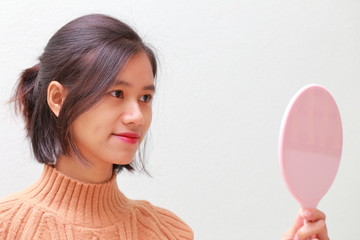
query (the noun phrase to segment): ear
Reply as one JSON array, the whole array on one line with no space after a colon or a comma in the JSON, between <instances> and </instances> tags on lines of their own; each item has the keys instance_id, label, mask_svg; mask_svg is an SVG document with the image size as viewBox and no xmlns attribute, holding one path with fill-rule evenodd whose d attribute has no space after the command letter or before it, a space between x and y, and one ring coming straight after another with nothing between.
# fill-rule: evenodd
<instances>
[{"instance_id":1,"label":"ear","mask_svg":"<svg viewBox=\"0 0 360 240\"><path fill-rule=\"evenodd\" d=\"M59 82L55 81L51 81L48 87L47 92L47 102L50 108L54 114L58 117L63 103L67 95L67 89L64 88Z\"/></svg>"}]
</instances>

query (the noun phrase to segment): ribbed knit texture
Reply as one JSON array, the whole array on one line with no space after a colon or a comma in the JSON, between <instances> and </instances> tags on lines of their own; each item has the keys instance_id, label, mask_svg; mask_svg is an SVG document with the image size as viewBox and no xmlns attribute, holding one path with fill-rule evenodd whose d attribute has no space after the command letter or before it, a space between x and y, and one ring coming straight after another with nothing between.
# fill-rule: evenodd
<instances>
[{"instance_id":1,"label":"ribbed knit texture","mask_svg":"<svg viewBox=\"0 0 360 240\"><path fill-rule=\"evenodd\" d=\"M10 196L0 202L0 240L26 239L37 240L65 239L72 240L79 239L102 240L117 239L126 240L181 239L188 240L193 239L192 230L172 212L152 205L148 202L128 199L119 191L116 181L116 174L109 181L101 184L90 184L81 182L68 177L59 172L51 166L46 165L40 179L28 189Z\"/></svg>"}]
</instances>

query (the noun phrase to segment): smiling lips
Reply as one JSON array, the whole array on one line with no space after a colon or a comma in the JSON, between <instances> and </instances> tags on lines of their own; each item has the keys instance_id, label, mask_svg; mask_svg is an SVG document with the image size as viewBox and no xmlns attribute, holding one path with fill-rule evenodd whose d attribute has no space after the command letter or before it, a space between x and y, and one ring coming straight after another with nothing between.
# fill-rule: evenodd
<instances>
[{"instance_id":1,"label":"smiling lips","mask_svg":"<svg viewBox=\"0 0 360 240\"><path fill-rule=\"evenodd\" d=\"M125 142L130 144L134 144L138 143L138 142L140 138L140 134L136 133L126 132L128 133L120 133L112 134L121 140Z\"/></svg>"}]
</instances>

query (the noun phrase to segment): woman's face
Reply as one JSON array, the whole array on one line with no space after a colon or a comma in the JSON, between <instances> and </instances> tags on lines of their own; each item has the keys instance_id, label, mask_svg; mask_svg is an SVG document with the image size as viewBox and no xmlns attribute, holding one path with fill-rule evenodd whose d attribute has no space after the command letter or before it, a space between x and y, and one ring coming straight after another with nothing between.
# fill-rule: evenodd
<instances>
[{"instance_id":1,"label":"woman's face","mask_svg":"<svg viewBox=\"0 0 360 240\"><path fill-rule=\"evenodd\" d=\"M152 116L152 99L155 90L152 67L146 54L142 52L132 57L118 74L115 85L109 89L105 97L93 107L78 117L73 123L71 128L75 143L83 156L89 161L94 164L100 163L127 164L131 162L138 147L146 134L151 122Z\"/></svg>"}]
</instances>

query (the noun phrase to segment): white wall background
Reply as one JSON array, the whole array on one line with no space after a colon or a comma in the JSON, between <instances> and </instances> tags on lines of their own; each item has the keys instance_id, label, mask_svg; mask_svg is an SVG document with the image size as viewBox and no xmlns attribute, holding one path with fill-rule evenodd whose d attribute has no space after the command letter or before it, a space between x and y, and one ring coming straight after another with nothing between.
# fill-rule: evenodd
<instances>
[{"instance_id":1,"label":"white wall background","mask_svg":"<svg viewBox=\"0 0 360 240\"><path fill-rule=\"evenodd\" d=\"M152 147L149 163L153 178L140 175L123 174L118 179L121 190L131 198L146 199L157 205L170 209L194 228L196 239L279 239L283 232L291 225L299 207L287 191L280 175L277 157L277 140L282 115L291 96L300 88L310 82L325 85L333 94L338 103L342 115L344 131L344 146L341 166L334 184L319 206L327 215L329 232L332 239L360 240L360 163L359 158L360 112L360 2L355 0L228 0L224 1L114 0L108 1L70 0L56 1L26 0L22 1L2 0L0 4L0 64L1 68L0 109L0 198L24 188L37 179L43 168L33 160L24 134L22 121L13 114L6 102L11 95L14 84L22 70L33 65L54 32L67 22L81 15L94 12L108 14L125 21L135 28L145 40L157 48L161 63L154 121L152 128Z\"/></svg>"}]
</instances>

